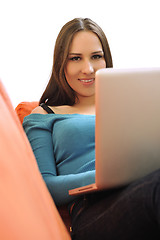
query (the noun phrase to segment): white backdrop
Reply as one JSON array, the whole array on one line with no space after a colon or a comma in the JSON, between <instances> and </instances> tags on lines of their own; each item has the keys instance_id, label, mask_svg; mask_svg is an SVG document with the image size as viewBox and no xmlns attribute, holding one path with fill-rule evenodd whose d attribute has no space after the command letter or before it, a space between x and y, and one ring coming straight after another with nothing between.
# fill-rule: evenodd
<instances>
[{"instance_id":1,"label":"white backdrop","mask_svg":"<svg viewBox=\"0 0 160 240\"><path fill-rule=\"evenodd\" d=\"M81 0L77 1L73 0L25 0L0 0L0 77L10 97L14 108L20 101L34 101L39 99L49 78L51 70L53 53L55 40L60 29L66 22L76 17L89 17L98 23L102 28L106 34L109 42L113 58L114 67L120 68L131 67L160 67L160 25L159 0Z\"/></svg>"}]
</instances>

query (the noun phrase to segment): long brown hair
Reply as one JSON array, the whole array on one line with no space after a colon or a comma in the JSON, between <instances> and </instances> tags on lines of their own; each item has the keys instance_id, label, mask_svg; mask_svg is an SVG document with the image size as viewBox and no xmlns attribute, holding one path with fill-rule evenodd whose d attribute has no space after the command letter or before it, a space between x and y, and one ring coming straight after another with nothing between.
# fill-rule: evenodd
<instances>
[{"instance_id":1,"label":"long brown hair","mask_svg":"<svg viewBox=\"0 0 160 240\"><path fill-rule=\"evenodd\" d=\"M76 33L80 31L91 31L97 35L100 40L104 52L104 56L106 64L106 67L113 67L111 54L108 42L106 37L102 29L94 22L88 18L75 18L64 25L59 33L55 44L53 62L52 73L49 81L45 90L40 99L40 103L47 102L47 105L53 106L68 105L74 105L76 98L75 92L71 88L68 84L66 80L64 70L67 60L70 46L73 38Z\"/></svg>"}]
</instances>

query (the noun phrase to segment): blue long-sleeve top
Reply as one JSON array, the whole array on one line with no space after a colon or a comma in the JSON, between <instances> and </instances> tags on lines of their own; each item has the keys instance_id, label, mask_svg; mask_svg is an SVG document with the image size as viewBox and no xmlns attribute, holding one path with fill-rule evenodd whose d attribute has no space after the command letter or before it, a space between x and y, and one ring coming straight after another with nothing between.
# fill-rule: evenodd
<instances>
[{"instance_id":1,"label":"blue long-sleeve top","mask_svg":"<svg viewBox=\"0 0 160 240\"><path fill-rule=\"evenodd\" d=\"M29 140L38 164L39 169L48 188L56 204L59 205L70 203L77 197L69 196L68 190L90 184L95 182L95 115L67 114L32 114L24 118L23 125L24 129Z\"/></svg>"}]
</instances>

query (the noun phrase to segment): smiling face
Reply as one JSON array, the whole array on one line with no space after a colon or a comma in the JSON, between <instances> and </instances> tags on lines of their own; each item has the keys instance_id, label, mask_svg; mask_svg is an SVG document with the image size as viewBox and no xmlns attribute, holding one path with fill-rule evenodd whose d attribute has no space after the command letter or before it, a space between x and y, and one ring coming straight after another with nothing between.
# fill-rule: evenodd
<instances>
[{"instance_id":1,"label":"smiling face","mask_svg":"<svg viewBox=\"0 0 160 240\"><path fill-rule=\"evenodd\" d=\"M69 51L67 62L65 69L65 76L67 81L71 88L75 91L77 96L80 100L81 97L93 97L95 94L95 72L99 69L104 68L106 67L106 63L104 58L104 54L101 43L99 39L96 34L90 31L81 31L77 33L76 33L72 41Z\"/></svg>"}]
</instances>

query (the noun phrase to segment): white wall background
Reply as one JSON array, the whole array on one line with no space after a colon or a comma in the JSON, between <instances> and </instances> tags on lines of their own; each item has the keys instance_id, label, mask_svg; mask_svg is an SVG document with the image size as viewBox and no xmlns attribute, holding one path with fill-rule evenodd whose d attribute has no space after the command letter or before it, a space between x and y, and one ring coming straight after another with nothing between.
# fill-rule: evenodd
<instances>
[{"instance_id":1,"label":"white wall background","mask_svg":"<svg viewBox=\"0 0 160 240\"><path fill-rule=\"evenodd\" d=\"M34 101L39 99L49 78L52 65L52 59L55 40L60 29L66 22L76 17L89 17L98 23L103 29L107 36L110 45L113 58L114 67L122 68L127 67L160 67L160 23L159 0L67 0L0 0L0 78L5 86L14 107L21 101Z\"/></svg>"}]
</instances>

